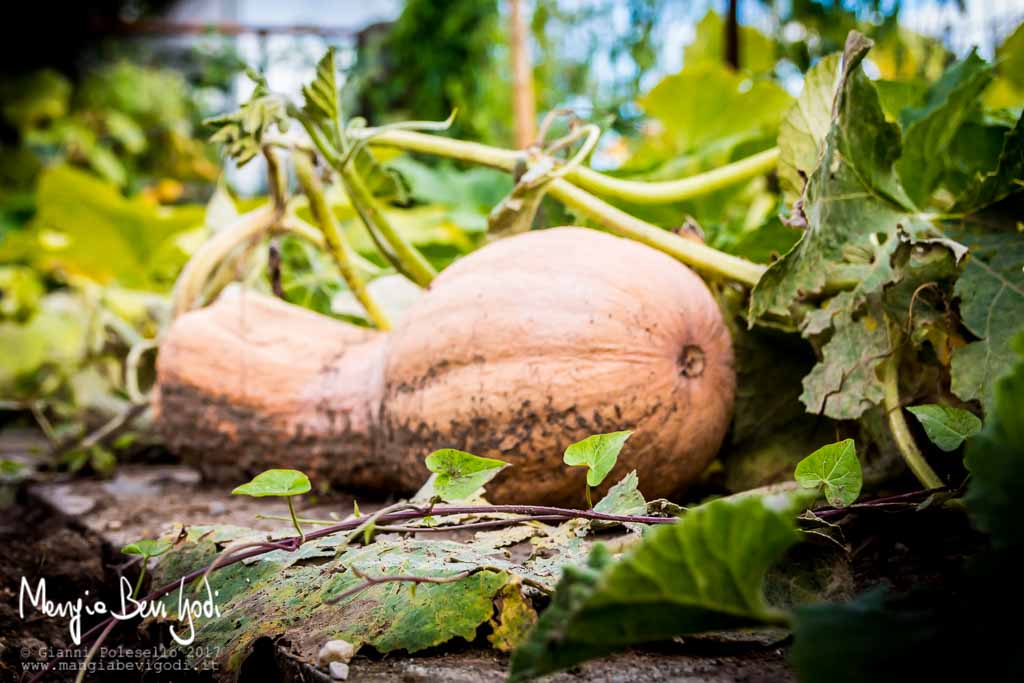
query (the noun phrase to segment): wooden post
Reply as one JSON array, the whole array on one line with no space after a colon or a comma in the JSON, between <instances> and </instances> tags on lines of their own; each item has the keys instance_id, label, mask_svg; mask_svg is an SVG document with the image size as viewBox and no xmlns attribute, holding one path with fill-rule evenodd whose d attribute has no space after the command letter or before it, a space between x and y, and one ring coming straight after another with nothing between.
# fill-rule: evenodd
<instances>
[{"instance_id":1,"label":"wooden post","mask_svg":"<svg viewBox=\"0 0 1024 683\"><path fill-rule=\"evenodd\" d=\"M735 71L739 71L740 65L740 47L738 13L738 8L739 0L729 0L728 8L728 12L725 25L725 63Z\"/></svg>"},{"instance_id":2,"label":"wooden post","mask_svg":"<svg viewBox=\"0 0 1024 683\"><path fill-rule=\"evenodd\" d=\"M536 130L535 124L536 114L532 70L528 48L528 41L521 0L510 0L510 28L509 32L513 75L513 98L516 147L522 149L535 142Z\"/></svg>"}]
</instances>

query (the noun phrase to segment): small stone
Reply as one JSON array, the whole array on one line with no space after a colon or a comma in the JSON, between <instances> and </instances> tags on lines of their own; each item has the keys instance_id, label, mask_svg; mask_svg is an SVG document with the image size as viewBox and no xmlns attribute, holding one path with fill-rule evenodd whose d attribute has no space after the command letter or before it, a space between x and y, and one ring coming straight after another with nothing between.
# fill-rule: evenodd
<instances>
[{"instance_id":1,"label":"small stone","mask_svg":"<svg viewBox=\"0 0 1024 683\"><path fill-rule=\"evenodd\" d=\"M339 661L330 662L329 671L332 679L337 680L347 680L349 675L349 664Z\"/></svg>"},{"instance_id":2,"label":"small stone","mask_svg":"<svg viewBox=\"0 0 1024 683\"><path fill-rule=\"evenodd\" d=\"M327 641L321 648L318 655L318 661L320 666L326 666L333 662L341 662L347 664L355 656L355 649L353 645L347 641L339 639Z\"/></svg>"}]
</instances>

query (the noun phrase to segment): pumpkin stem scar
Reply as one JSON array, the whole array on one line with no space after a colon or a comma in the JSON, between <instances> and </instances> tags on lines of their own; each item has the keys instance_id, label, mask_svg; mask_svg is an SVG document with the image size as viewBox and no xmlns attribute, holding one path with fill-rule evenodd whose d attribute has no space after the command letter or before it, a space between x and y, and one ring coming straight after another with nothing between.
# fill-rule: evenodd
<instances>
[{"instance_id":1,"label":"pumpkin stem scar","mask_svg":"<svg viewBox=\"0 0 1024 683\"><path fill-rule=\"evenodd\" d=\"M690 378L695 378L700 377L703 373L705 365L705 353L701 347L694 345L686 345L679 356L680 374L685 377Z\"/></svg>"}]
</instances>

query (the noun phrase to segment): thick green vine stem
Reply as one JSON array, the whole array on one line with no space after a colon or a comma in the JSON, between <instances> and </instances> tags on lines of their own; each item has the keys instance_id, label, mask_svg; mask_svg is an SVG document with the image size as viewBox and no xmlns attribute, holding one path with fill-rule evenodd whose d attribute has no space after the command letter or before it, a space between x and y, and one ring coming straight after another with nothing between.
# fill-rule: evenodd
<instances>
[{"instance_id":1,"label":"thick green vine stem","mask_svg":"<svg viewBox=\"0 0 1024 683\"><path fill-rule=\"evenodd\" d=\"M357 172L349 165L339 170L346 191L353 206L371 232L377 231L390 247L395 258L400 262L402 271L408 274L414 282L424 288L428 287L437 274L435 270L422 254L397 231L384 215L376 200Z\"/></svg>"},{"instance_id":2,"label":"thick green vine stem","mask_svg":"<svg viewBox=\"0 0 1024 683\"><path fill-rule=\"evenodd\" d=\"M390 330L390 322L367 290L366 284L355 266L354 253L341 231L336 218L327 203L322 185L317 177L310 158L304 153L299 152L291 155L298 182L308 199L311 212L322 233L328 250L333 257L345 282L377 328L383 330Z\"/></svg>"},{"instance_id":3,"label":"thick green vine stem","mask_svg":"<svg viewBox=\"0 0 1024 683\"><path fill-rule=\"evenodd\" d=\"M636 204L657 204L678 202L705 195L715 191L767 173L776 167L780 153L778 148L774 147L743 159L698 175L669 181L651 182L626 180L605 175L584 166L580 166L567 174L567 178L582 188L599 195L616 198Z\"/></svg>"},{"instance_id":4,"label":"thick green vine stem","mask_svg":"<svg viewBox=\"0 0 1024 683\"><path fill-rule=\"evenodd\" d=\"M917 446L904 416L899 394L898 377L898 354L893 354L893 357L886 361L883 369L884 404L892 434L899 450L909 468L925 488L930 489L939 488L945 485L930 466Z\"/></svg>"},{"instance_id":5,"label":"thick green vine stem","mask_svg":"<svg viewBox=\"0 0 1024 683\"><path fill-rule=\"evenodd\" d=\"M607 203L570 182L578 177L571 171L565 177L552 181L549 187L549 194L574 209L586 215L614 233L641 242L661 251L702 272L740 282L749 286L755 285L765 270L764 266L725 253L695 241L686 239L637 218ZM521 158L521 153L465 141L406 131L395 131L374 136L371 144L390 146L411 151L481 164L511 172ZM696 192L693 186L698 186L697 179L704 176L694 176L689 191L695 196L703 192ZM720 179L710 186L712 190L723 186Z\"/></svg>"},{"instance_id":6,"label":"thick green vine stem","mask_svg":"<svg viewBox=\"0 0 1024 683\"><path fill-rule=\"evenodd\" d=\"M596 221L615 234L643 243L665 253L690 266L703 272L739 282L753 288L767 268L759 264L722 252L695 240L686 239L637 218L607 203L563 179L557 179L550 184L548 194L563 203Z\"/></svg>"},{"instance_id":7,"label":"thick green vine stem","mask_svg":"<svg viewBox=\"0 0 1024 683\"><path fill-rule=\"evenodd\" d=\"M707 172L677 180L652 182L628 180L609 176L583 166L576 166L566 174L565 179L590 192L639 204L658 204L679 202L705 195L720 189L760 176L776 167L781 150L775 147ZM447 156L507 170L511 169L522 153L480 144L409 131L389 131L373 135L370 145L391 146L441 156Z\"/></svg>"},{"instance_id":8,"label":"thick green vine stem","mask_svg":"<svg viewBox=\"0 0 1024 683\"><path fill-rule=\"evenodd\" d=\"M172 318L176 318L196 306L200 299L205 285L213 272L222 261L239 245L269 234L281 217L281 210L272 204L266 204L240 216L236 221L217 232L211 239L207 240L189 260L176 282L172 296Z\"/></svg>"}]
</instances>

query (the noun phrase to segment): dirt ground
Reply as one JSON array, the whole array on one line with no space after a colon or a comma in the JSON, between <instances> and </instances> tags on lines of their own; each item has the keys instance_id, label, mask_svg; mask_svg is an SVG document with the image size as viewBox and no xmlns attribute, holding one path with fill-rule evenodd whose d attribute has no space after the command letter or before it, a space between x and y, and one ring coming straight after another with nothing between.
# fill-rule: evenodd
<instances>
[{"instance_id":1,"label":"dirt ground","mask_svg":"<svg viewBox=\"0 0 1024 683\"><path fill-rule=\"evenodd\" d=\"M286 505L272 501L230 496L228 489L202 486L197 473L182 466L122 466L111 481L80 479L37 484L21 491L18 503L0 513L0 643L0 681L23 680L24 663L38 661L47 647L61 649L70 646L66 619L20 619L17 604L22 576L34 585L38 577L47 577L48 597L56 601L72 600L86 593L113 601L120 572L135 577L135 567L125 567L117 549L127 541L158 535L172 524L239 524L272 530L287 527L287 523L256 518L258 514L287 514ZM941 583L957 569L971 536L952 516L949 523L938 524L927 514L866 514L844 525L843 569L834 573L830 564L821 590L836 600L881 581L901 589L928 583ZM704 682L796 680L786 661L785 633L735 640L711 637L691 638L610 656L547 679L551 681L687 681ZM508 659L489 650L481 643L457 643L416 655L361 655L353 659L349 681L503 681ZM239 674L241 681L329 681L321 671L286 660L269 641L260 643ZM165 655L162 672L105 672L89 679L108 681L207 681L212 675L181 670L181 661ZM108 641L109 648L135 648L143 653L135 661L154 660L154 647L172 645L166 634L136 629L121 623ZM308 499L300 514L318 518L351 509L351 498L340 494L329 499ZM74 672L52 672L45 681L73 680ZM122 649L118 659L132 660Z\"/></svg>"}]
</instances>

